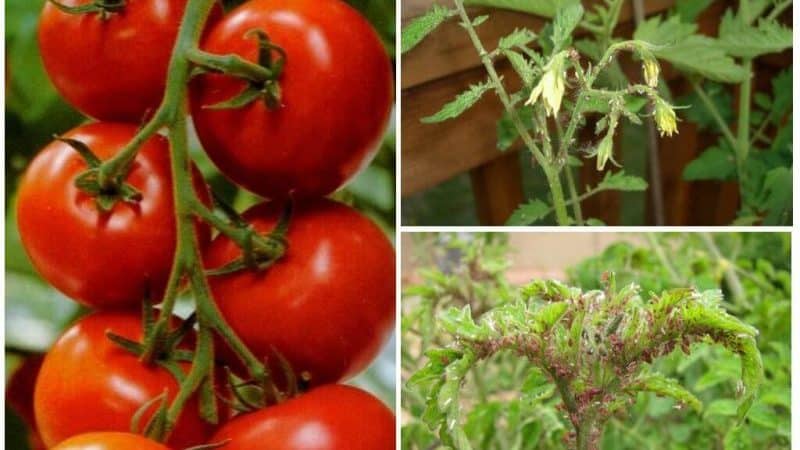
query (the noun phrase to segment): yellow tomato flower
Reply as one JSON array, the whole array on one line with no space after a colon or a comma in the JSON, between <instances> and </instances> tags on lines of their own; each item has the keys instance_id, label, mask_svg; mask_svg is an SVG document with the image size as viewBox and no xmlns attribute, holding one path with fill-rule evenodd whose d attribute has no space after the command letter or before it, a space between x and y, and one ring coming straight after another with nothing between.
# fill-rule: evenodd
<instances>
[{"instance_id":1,"label":"yellow tomato flower","mask_svg":"<svg viewBox=\"0 0 800 450\"><path fill-rule=\"evenodd\" d=\"M559 111L565 90L565 69L564 65L567 54L566 52L561 52L553 56L549 63L545 66L543 74L539 82L534 88L526 104L527 105L533 105L538 101L539 97L543 97L544 106L547 115L555 117Z\"/></svg>"}]
</instances>

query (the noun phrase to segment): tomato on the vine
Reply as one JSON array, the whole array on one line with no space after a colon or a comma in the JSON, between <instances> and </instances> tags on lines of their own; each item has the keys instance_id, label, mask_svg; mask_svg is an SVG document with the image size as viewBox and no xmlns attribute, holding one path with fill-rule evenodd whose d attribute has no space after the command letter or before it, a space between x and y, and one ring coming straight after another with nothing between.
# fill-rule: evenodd
<instances>
[{"instance_id":1,"label":"tomato on the vine","mask_svg":"<svg viewBox=\"0 0 800 450\"><path fill-rule=\"evenodd\" d=\"M168 144L166 138L155 136L143 144L125 181L141 192L141 200L135 203L118 201L110 212L104 213L98 209L93 197L76 187L75 179L87 169L87 164L77 152L65 142L54 141L41 151L30 165L19 186L17 208L20 234L23 244L35 267L48 282L71 298L91 307L118 307L138 305L148 292L155 303L161 298L173 261L176 245L176 229ZM126 124L96 123L78 127L63 136L85 143L102 161L116 154L136 134L136 126ZM196 170L195 188L200 198L208 198L207 188ZM209 239L208 226L197 226L199 238L203 246Z\"/></svg>"},{"instance_id":2,"label":"tomato on the vine","mask_svg":"<svg viewBox=\"0 0 800 450\"><path fill-rule=\"evenodd\" d=\"M211 443L228 441L224 450L246 450L259 449L284 450L390 450L395 448L395 416L380 400L368 393L353 387L342 385L327 385L315 389L283 403L236 417L220 429L211 439Z\"/></svg>"},{"instance_id":3,"label":"tomato on the vine","mask_svg":"<svg viewBox=\"0 0 800 450\"><path fill-rule=\"evenodd\" d=\"M295 198L323 196L339 188L370 160L377 149L390 114L393 94L392 67L378 35L360 14L341 0L250 0L231 12L210 31L202 46L203 50L216 54L235 54L254 62L258 60L259 45L253 30L264 31L272 43L282 48L287 57L279 80L279 104L270 107L261 98L239 108L219 109L212 107L235 97L248 87L247 82L229 75L211 73L196 77L191 87L192 115L203 147L221 171L238 184L267 198L282 198L292 191Z\"/></svg>"},{"instance_id":4,"label":"tomato on the vine","mask_svg":"<svg viewBox=\"0 0 800 450\"><path fill-rule=\"evenodd\" d=\"M56 446L51 450L170 450L168 447L139 435L130 433L114 432L99 432L97 433L89 433L76 436L65 441Z\"/></svg>"},{"instance_id":5,"label":"tomato on the vine","mask_svg":"<svg viewBox=\"0 0 800 450\"><path fill-rule=\"evenodd\" d=\"M169 371L155 364L145 365L134 355L111 341L105 333L110 332L134 341L142 341L142 322L137 314L121 312L100 312L82 318L61 336L46 356L36 383L34 395L34 410L41 437L45 444L51 447L68 438L85 433L101 431L130 431L133 415L145 404L167 391L168 399L174 398L180 386ZM198 399L192 398L185 407L169 440L169 445L181 448L204 443L214 428L198 415ZM158 406L154 404L142 417L140 425L146 424ZM189 371L190 363L179 363L185 374Z\"/></svg>"},{"instance_id":6,"label":"tomato on the vine","mask_svg":"<svg viewBox=\"0 0 800 450\"><path fill-rule=\"evenodd\" d=\"M310 384L315 385L343 380L362 371L377 354L391 331L395 312L395 254L392 245L380 229L368 219L350 207L327 199L319 199L296 205L287 234L288 252L265 271L247 270L219 276L212 276L209 280L214 298L227 322L255 355L262 360L276 361L276 352L286 358L296 373L310 375ZM220 236L213 241L204 256L206 268L219 268L240 257L243 251L226 236ZM275 202L257 205L242 215L258 232L266 233L274 228L281 214L281 204ZM228 359L231 366L236 367L236 361Z\"/></svg>"},{"instance_id":7,"label":"tomato on the vine","mask_svg":"<svg viewBox=\"0 0 800 450\"><path fill-rule=\"evenodd\" d=\"M48 0L41 14L38 31L39 46L45 69L57 89L68 102L87 115L98 119L138 123L158 106L163 96L169 61L186 5L187 0L138 0L125 2L118 10L113 6L103 19L100 12L72 14L61 10ZM91 2L87 0L57 0L67 7L85 6ZM210 22L221 17L221 9L218 4ZM113 5L121 2L107 1Z\"/></svg>"}]
</instances>

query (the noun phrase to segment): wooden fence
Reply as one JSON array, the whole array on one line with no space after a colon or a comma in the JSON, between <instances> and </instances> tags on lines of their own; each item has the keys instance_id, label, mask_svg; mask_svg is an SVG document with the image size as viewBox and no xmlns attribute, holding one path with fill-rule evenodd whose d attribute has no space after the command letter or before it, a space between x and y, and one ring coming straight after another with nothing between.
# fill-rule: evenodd
<instances>
[{"instance_id":1,"label":"wooden fence","mask_svg":"<svg viewBox=\"0 0 800 450\"><path fill-rule=\"evenodd\" d=\"M432 114L471 84L486 79L485 71L465 33L455 20L444 24L417 47L402 57L402 196L408 196L423 191L464 172L469 173L480 223L490 225L503 224L523 198L520 158L517 149L503 153L496 149L496 121L502 113L502 106L495 96L487 95L474 107L456 120L431 125L420 123L420 118ZM716 136L698 131L694 125L682 121L677 136L659 140L659 158L666 225L701 225L728 224L734 219L739 203L737 184L727 182L685 182L681 176L684 167L703 150L715 142ZM496 10L491 12L491 19L480 26L478 31L487 48L494 48L499 38L519 26L537 30L545 23L544 19L516 12ZM621 193L607 192L593 197L583 203L585 216L598 218L611 225L619 223ZM769 91L771 79L780 69L791 65L791 52L759 59L756 65L755 89ZM721 14L736 2L715 2L698 20L701 34L716 35ZM404 23L422 14L437 0L402 0L402 19ZM666 66L664 74L671 91L677 96L687 93L692 89L683 78ZM632 5L629 0L624 5L616 36L631 36L634 29ZM580 176L579 187L596 184L604 175L595 171L593 164L585 164ZM645 0L647 16L662 13L674 5L674 0ZM518 79L504 60L497 63L498 72L511 82ZM623 70L638 78L639 64L623 63ZM647 221L654 222L649 192ZM486 13L480 9L472 9L472 16ZM585 1L587 9L597 1Z\"/></svg>"}]
</instances>

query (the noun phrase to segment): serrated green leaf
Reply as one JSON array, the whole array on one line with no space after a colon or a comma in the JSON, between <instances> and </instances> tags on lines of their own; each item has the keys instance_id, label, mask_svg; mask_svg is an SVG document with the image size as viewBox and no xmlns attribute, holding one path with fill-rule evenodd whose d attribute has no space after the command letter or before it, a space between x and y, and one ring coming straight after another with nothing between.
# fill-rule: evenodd
<instances>
[{"instance_id":1,"label":"serrated green leaf","mask_svg":"<svg viewBox=\"0 0 800 450\"><path fill-rule=\"evenodd\" d=\"M573 3L560 8L557 12L553 20L553 29L552 40L554 47L553 54L560 51L571 42L572 33L579 24L584 13L583 6L579 3Z\"/></svg>"},{"instance_id":2,"label":"serrated green leaf","mask_svg":"<svg viewBox=\"0 0 800 450\"><path fill-rule=\"evenodd\" d=\"M461 93L452 101L444 105L439 112L427 117L421 119L421 123L436 123L455 118L459 116L475 104L482 97L484 93L491 89L491 84L488 82L472 85L468 90Z\"/></svg>"},{"instance_id":3,"label":"serrated green leaf","mask_svg":"<svg viewBox=\"0 0 800 450\"><path fill-rule=\"evenodd\" d=\"M664 21L658 16L641 23L634 34L634 39L650 43L658 47L652 51L659 58L670 62L680 70L701 75L712 80L729 83L738 83L750 76L745 69L737 64L714 39L696 34L697 24L681 23L680 17L676 15Z\"/></svg>"},{"instance_id":4,"label":"serrated green leaf","mask_svg":"<svg viewBox=\"0 0 800 450\"><path fill-rule=\"evenodd\" d=\"M499 39L498 48L502 50L510 50L519 47L525 47L536 39L536 35L531 30L524 28L520 29L518 28L508 35Z\"/></svg>"},{"instance_id":5,"label":"serrated green leaf","mask_svg":"<svg viewBox=\"0 0 800 450\"><path fill-rule=\"evenodd\" d=\"M569 306L567 302L561 301L546 304L534 313L533 319L534 321L533 330L539 333L546 332L551 329L554 325L564 314Z\"/></svg>"},{"instance_id":6,"label":"serrated green leaf","mask_svg":"<svg viewBox=\"0 0 800 450\"><path fill-rule=\"evenodd\" d=\"M647 189L648 183L643 179L639 177L628 175L623 171L613 173L608 171L605 176L596 189L607 190L630 191L643 191Z\"/></svg>"},{"instance_id":7,"label":"serrated green leaf","mask_svg":"<svg viewBox=\"0 0 800 450\"><path fill-rule=\"evenodd\" d=\"M767 54L779 52L791 47L793 34L791 29L783 26L776 21L761 20L757 26L745 24L739 18L734 16L731 10L728 10L721 20L720 27L718 45L730 55L737 57L752 58Z\"/></svg>"},{"instance_id":8,"label":"serrated green leaf","mask_svg":"<svg viewBox=\"0 0 800 450\"><path fill-rule=\"evenodd\" d=\"M410 50L416 46L428 35L447 19L455 14L455 12L439 5L434 5L430 10L423 15L413 20L402 30L401 41L401 52L404 53Z\"/></svg>"},{"instance_id":9,"label":"serrated green leaf","mask_svg":"<svg viewBox=\"0 0 800 450\"><path fill-rule=\"evenodd\" d=\"M793 203L792 200L792 169L784 167L778 167L768 172L765 177L763 191L763 209L767 212L767 216L763 219L763 225L780 225L791 224Z\"/></svg>"},{"instance_id":10,"label":"serrated green leaf","mask_svg":"<svg viewBox=\"0 0 800 450\"><path fill-rule=\"evenodd\" d=\"M707 149L685 167L683 171L683 178L688 181L703 180L730 180L735 178L736 174L736 164L735 155L729 150L714 146Z\"/></svg>"},{"instance_id":11,"label":"serrated green leaf","mask_svg":"<svg viewBox=\"0 0 800 450\"><path fill-rule=\"evenodd\" d=\"M533 84L534 80L534 72L533 68L524 57L522 54L512 50L504 50L503 53L509 61L514 69L520 77L524 84L524 85L529 86Z\"/></svg>"},{"instance_id":12,"label":"serrated green leaf","mask_svg":"<svg viewBox=\"0 0 800 450\"><path fill-rule=\"evenodd\" d=\"M508 220L505 225L514 226L521 226L530 225L546 217L550 213L551 209L547 204L537 199L533 199L519 206Z\"/></svg>"},{"instance_id":13,"label":"serrated green leaf","mask_svg":"<svg viewBox=\"0 0 800 450\"><path fill-rule=\"evenodd\" d=\"M703 408L702 402L695 396L681 385L677 380L655 373L651 373L643 376L636 381L635 385L638 390L655 393L657 395L672 398L681 403L689 406L698 413L701 413Z\"/></svg>"},{"instance_id":14,"label":"serrated green leaf","mask_svg":"<svg viewBox=\"0 0 800 450\"><path fill-rule=\"evenodd\" d=\"M492 335L492 331L487 325L483 324L478 325L473 321L470 305L460 308L450 308L446 310L440 315L439 319L441 327L446 331L451 334L467 340L479 340L488 338Z\"/></svg>"}]
</instances>

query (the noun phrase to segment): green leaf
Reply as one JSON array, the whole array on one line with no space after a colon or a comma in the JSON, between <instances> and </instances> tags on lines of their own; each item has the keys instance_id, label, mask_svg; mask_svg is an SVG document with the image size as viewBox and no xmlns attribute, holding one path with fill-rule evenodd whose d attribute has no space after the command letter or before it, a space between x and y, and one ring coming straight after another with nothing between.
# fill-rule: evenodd
<instances>
[{"instance_id":1,"label":"green leaf","mask_svg":"<svg viewBox=\"0 0 800 450\"><path fill-rule=\"evenodd\" d=\"M551 208L541 200L533 199L519 206L508 220L506 225L513 226L521 226L530 225L546 217L550 212Z\"/></svg>"},{"instance_id":2,"label":"green leaf","mask_svg":"<svg viewBox=\"0 0 800 450\"><path fill-rule=\"evenodd\" d=\"M528 0L464 0L465 5L478 6L486 6L494 8L506 9L523 12L544 17L552 17L556 14L558 10L568 5L579 3L580 0L538 0L534 1Z\"/></svg>"},{"instance_id":3,"label":"green leaf","mask_svg":"<svg viewBox=\"0 0 800 450\"><path fill-rule=\"evenodd\" d=\"M503 53L509 61L514 69L520 77L524 84L524 85L529 86L533 84L534 78L534 72L533 68L525 58L523 55L518 52L511 50L504 50Z\"/></svg>"},{"instance_id":4,"label":"green leaf","mask_svg":"<svg viewBox=\"0 0 800 450\"><path fill-rule=\"evenodd\" d=\"M564 315L569 305L564 301L558 301L560 302L548 303L535 312L533 317L534 323L534 331L538 333L546 332L551 329L556 322Z\"/></svg>"},{"instance_id":5,"label":"green leaf","mask_svg":"<svg viewBox=\"0 0 800 450\"><path fill-rule=\"evenodd\" d=\"M435 4L430 10L423 15L412 20L402 31L401 40L401 52L404 53L410 50L416 46L428 35L447 19L455 14L455 11L449 9Z\"/></svg>"},{"instance_id":6,"label":"green leaf","mask_svg":"<svg viewBox=\"0 0 800 450\"><path fill-rule=\"evenodd\" d=\"M757 26L745 24L739 18L734 16L731 10L727 10L720 24L719 39L719 46L732 56L746 58L753 58L763 55L782 51L792 46L792 30L783 26L776 21L761 20Z\"/></svg>"},{"instance_id":7,"label":"green leaf","mask_svg":"<svg viewBox=\"0 0 800 450\"><path fill-rule=\"evenodd\" d=\"M691 23L695 21L699 15L711 5L714 0L677 0L675 3L675 10L683 22Z\"/></svg>"},{"instance_id":8,"label":"green leaf","mask_svg":"<svg viewBox=\"0 0 800 450\"><path fill-rule=\"evenodd\" d=\"M485 324L478 325L473 320L471 310L469 304L462 309L454 308L450 308L442 313L439 318L440 324L443 329L454 336L469 340L482 340L490 337L492 333L491 329Z\"/></svg>"},{"instance_id":9,"label":"green leaf","mask_svg":"<svg viewBox=\"0 0 800 450\"><path fill-rule=\"evenodd\" d=\"M553 28L552 41L554 48L552 53L556 53L560 51L571 42L571 37L572 33L578 25L583 16L584 10L580 3L569 4L559 9L553 20Z\"/></svg>"},{"instance_id":10,"label":"green leaf","mask_svg":"<svg viewBox=\"0 0 800 450\"><path fill-rule=\"evenodd\" d=\"M489 17L489 15L481 15L472 19L472 25L473 27L477 27L484 23Z\"/></svg>"},{"instance_id":11,"label":"green leaf","mask_svg":"<svg viewBox=\"0 0 800 450\"><path fill-rule=\"evenodd\" d=\"M531 30L524 28L520 29L518 28L508 35L499 39L498 48L502 50L510 50L519 47L525 47L536 39L536 35Z\"/></svg>"},{"instance_id":12,"label":"green leaf","mask_svg":"<svg viewBox=\"0 0 800 450\"><path fill-rule=\"evenodd\" d=\"M736 178L736 165L735 156L731 151L715 146L707 149L685 167L683 173L683 178L688 181L705 180L730 180Z\"/></svg>"},{"instance_id":13,"label":"green leaf","mask_svg":"<svg viewBox=\"0 0 800 450\"><path fill-rule=\"evenodd\" d=\"M606 190L631 191L643 191L647 189L648 183L643 179L639 177L625 174L624 170L615 173L607 172L604 178L597 187L597 189Z\"/></svg>"},{"instance_id":14,"label":"green leaf","mask_svg":"<svg viewBox=\"0 0 800 450\"><path fill-rule=\"evenodd\" d=\"M644 375L636 381L635 388L642 391L652 392L660 396L672 398L681 403L688 405L698 413L701 413L703 408L702 402L695 396L681 385L677 380L665 377L659 374L653 373Z\"/></svg>"},{"instance_id":15,"label":"green leaf","mask_svg":"<svg viewBox=\"0 0 800 450\"><path fill-rule=\"evenodd\" d=\"M436 123L455 118L459 116L475 104L482 97L484 93L491 89L491 83L486 82L470 86L468 90L460 94L452 101L443 106L440 111L430 116L421 119L421 123Z\"/></svg>"},{"instance_id":16,"label":"green leaf","mask_svg":"<svg viewBox=\"0 0 800 450\"><path fill-rule=\"evenodd\" d=\"M767 215L763 221L763 225L780 225L791 224L792 216L792 169L784 167L779 167L768 172L765 178L763 190L763 205Z\"/></svg>"},{"instance_id":17,"label":"green leaf","mask_svg":"<svg viewBox=\"0 0 800 450\"><path fill-rule=\"evenodd\" d=\"M670 62L680 70L701 75L712 80L729 83L737 83L746 79L749 75L744 68L736 64L715 39L696 34L697 24L682 23L677 15L663 21L658 16L641 23L634 34L634 39L650 43L658 47L652 51L659 58Z\"/></svg>"},{"instance_id":18,"label":"green leaf","mask_svg":"<svg viewBox=\"0 0 800 450\"><path fill-rule=\"evenodd\" d=\"M502 116L497 123L497 148L502 151L508 150L519 138L519 133L514 123L507 112L504 112ZM516 111L525 129L533 129L533 108L530 106L522 106Z\"/></svg>"}]
</instances>

